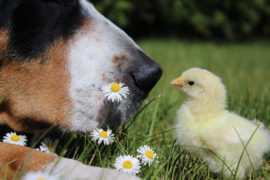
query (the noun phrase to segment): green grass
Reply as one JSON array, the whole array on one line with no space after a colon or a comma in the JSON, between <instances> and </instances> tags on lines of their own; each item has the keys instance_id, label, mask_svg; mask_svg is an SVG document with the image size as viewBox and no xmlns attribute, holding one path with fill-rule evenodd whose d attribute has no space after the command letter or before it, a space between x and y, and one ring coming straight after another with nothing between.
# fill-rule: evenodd
<instances>
[{"instance_id":1,"label":"green grass","mask_svg":"<svg viewBox=\"0 0 270 180\"><path fill-rule=\"evenodd\" d=\"M179 89L171 86L170 81L180 76L183 71L192 67L198 67L207 69L214 73L223 79L223 83L226 85L228 98L228 108L246 118L251 119L257 118L265 123L266 127L270 128L270 95L269 91L270 87L270 76L269 72L270 64L270 44L260 42L245 44L219 44L199 42L181 42L174 40L152 40L139 42L140 47L153 57L162 66L164 73L160 81L151 93L149 99L162 95L159 101L154 102L146 111L144 117L136 120L132 129L137 129L134 134L136 138L136 132L143 131L147 134L152 129L153 113L158 102L158 110L155 115L154 134L156 134L152 142L159 151L164 160L170 159L166 169L162 170L157 177L164 179L210 179L214 177L209 172L206 165L194 159L192 155L185 166L185 161L178 157L186 153L180 150L174 143L174 122L175 114L181 104L186 97ZM270 159L268 154L265 158L265 162L262 169L253 175L253 179L258 179L265 176L266 179L270 179L269 168Z\"/></svg>"},{"instance_id":2,"label":"green grass","mask_svg":"<svg viewBox=\"0 0 270 180\"><path fill-rule=\"evenodd\" d=\"M163 68L163 76L151 93L149 99L162 95L157 115L159 116L157 125L161 125L166 128L172 127L175 113L185 98L184 94L176 88L171 86L170 81L180 76L183 71L193 67L198 67L207 69L223 79L223 83L225 84L227 89L229 110L236 112L247 118L252 119L257 118L263 121L267 124L270 119L270 95L269 91L270 87L270 75L269 71L270 65L270 43L231 44L220 44L191 42L181 42L173 40L166 40L162 41L158 40L154 40L150 41L143 41L139 42L140 47L154 58Z\"/></svg>"},{"instance_id":3,"label":"green grass","mask_svg":"<svg viewBox=\"0 0 270 180\"><path fill-rule=\"evenodd\" d=\"M174 40L146 40L138 42L143 50L154 58L163 67L163 76L144 103L145 105L154 99L138 116L116 132L116 143L109 146L98 146L90 142L84 143L87 147L78 158L78 159L87 164L96 166L114 168L113 163L117 156L130 154L135 156L137 147L145 144L150 145L156 152L159 157L159 163L150 167L144 165L138 176L144 179L219 179L209 172L207 165L194 155L190 155L177 144L174 134L174 120L176 112L185 98L184 94L178 89L170 85L171 80L181 75L182 71L192 67L206 68L222 78L228 92L228 100L229 110L233 111L249 119L256 118L264 122L267 127L270 128L270 98L269 94L270 84L270 76L269 72L270 64L270 43L232 44L218 44L198 42L181 42ZM257 179L270 177L270 155L266 155L262 168L252 175L252 179Z\"/></svg>"},{"instance_id":4,"label":"green grass","mask_svg":"<svg viewBox=\"0 0 270 180\"><path fill-rule=\"evenodd\" d=\"M198 179L219 179L208 171L207 165L195 156L188 153L181 147L177 144L174 134L174 120L176 112L185 98L184 94L177 88L170 85L171 80L179 77L184 70L193 67L198 67L207 69L222 78L228 93L228 108L246 118L251 119L256 118L264 122L268 129L270 129L270 96L269 92L270 86L270 43L260 42L245 44L219 44L199 42L180 42L176 40L147 40L137 42L143 50L157 61L163 69L163 76L144 103L144 109L128 123L115 131L116 139L114 143L108 146L98 146L83 134L73 134L74 141L67 152L65 156L79 160L86 164L94 166L113 168L114 160L120 155L137 155L136 150L139 146L147 144L152 147L159 157L158 162L150 167L143 166L138 176L144 179L165 179L169 180L180 179L186 180L191 179L197 180ZM265 158L262 168L257 171L253 174L251 179L258 179L262 178L269 179L270 175L270 153Z\"/></svg>"}]
</instances>

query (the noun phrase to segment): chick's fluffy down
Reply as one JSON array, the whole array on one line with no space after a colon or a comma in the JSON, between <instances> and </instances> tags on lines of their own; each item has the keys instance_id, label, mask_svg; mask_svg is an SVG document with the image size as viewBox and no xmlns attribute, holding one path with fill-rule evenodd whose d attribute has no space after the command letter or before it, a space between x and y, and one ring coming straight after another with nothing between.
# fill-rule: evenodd
<instances>
[{"instance_id":1,"label":"chick's fluffy down","mask_svg":"<svg viewBox=\"0 0 270 180\"><path fill-rule=\"evenodd\" d=\"M212 172L221 174L224 178L232 178L235 174L238 179L242 179L254 169L258 169L262 163L264 154L270 150L270 134L268 130L259 127L250 121L236 114L226 110L226 93L225 86L221 83L221 79L210 72L206 70L202 70L198 68L193 68L184 72L181 77L173 81L172 84L179 86L188 95L188 99L183 103L177 113L176 120L176 134L179 144L192 153L196 153L204 161L209 165L209 168ZM240 162L241 154L247 144L247 147ZM240 161L237 173L235 172L239 163ZM191 80L193 83L190 85Z\"/></svg>"},{"instance_id":2,"label":"chick's fluffy down","mask_svg":"<svg viewBox=\"0 0 270 180\"><path fill-rule=\"evenodd\" d=\"M219 172L224 170L224 177L231 177L231 172L224 166L222 162L217 156L225 160L232 171L236 168L240 157L244 149L244 146L250 141L247 147L248 156L245 152L241 160L241 165L239 171L239 179L245 175L240 172L244 173L245 171L250 172L251 169L249 157L250 157L253 166L256 170L262 163L262 157L270 148L270 141L264 141L270 138L269 130L261 129L257 129L257 126L241 117L236 114L225 111L215 118L207 119L202 122L198 121L193 121L189 112L183 107L178 111L177 116L176 133L178 138L178 142L191 152L197 152L203 161L207 161L209 165L210 170L214 172ZM212 153L208 150L214 151Z\"/></svg>"}]
</instances>

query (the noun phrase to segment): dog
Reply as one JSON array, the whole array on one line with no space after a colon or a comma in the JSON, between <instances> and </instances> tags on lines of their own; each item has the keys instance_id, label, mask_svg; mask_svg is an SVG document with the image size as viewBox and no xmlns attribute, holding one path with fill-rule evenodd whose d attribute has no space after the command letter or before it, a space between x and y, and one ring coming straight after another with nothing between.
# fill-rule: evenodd
<instances>
[{"instance_id":1,"label":"dog","mask_svg":"<svg viewBox=\"0 0 270 180\"><path fill-rule=\"evenodd\" d=\"M97 11L92 4L85 0L0 0L0 95L1 99L0 110L0 126L6 125L18 132L41 132L52 126L56 126L63 130L71 132L77 131L87 133L98 126L115 128L124 123L137 112L142 102L161 77L162 69L153 59L142 51L129 36ZM0 142L0 180L6 175L8 180L21 177L27 172L34 171L50 172L61 179L137 179L136 177L113 170L87 166L75 160L57 157L52 155L25 147ZM114 102L104 124L101 123L110 105L101 92L101 87L112 82L124 83L130 90L129 96L120 103Z\"/></svg>"}]
</instances>

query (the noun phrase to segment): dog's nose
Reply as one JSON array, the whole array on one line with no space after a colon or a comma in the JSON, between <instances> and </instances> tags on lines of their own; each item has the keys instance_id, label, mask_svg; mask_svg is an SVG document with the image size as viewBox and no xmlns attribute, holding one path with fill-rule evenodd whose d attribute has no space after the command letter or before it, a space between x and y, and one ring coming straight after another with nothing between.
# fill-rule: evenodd
<instances>
[{"instance_id":1,"label":"dog's nose","mask_svg":"<svg viewBox=\"0 0 270 180\"><path fill-rule=\"evenodd\" d=\"M135 81L136 85L141 89L147 93L151 91L151 90L156 84L161 77L162 75L162 70L159 64L158 64L151 58L144 53L142 52L140 52L140 60L138 65L137 63L137 69L133 74Z\"/></svg>"}]
</instances>

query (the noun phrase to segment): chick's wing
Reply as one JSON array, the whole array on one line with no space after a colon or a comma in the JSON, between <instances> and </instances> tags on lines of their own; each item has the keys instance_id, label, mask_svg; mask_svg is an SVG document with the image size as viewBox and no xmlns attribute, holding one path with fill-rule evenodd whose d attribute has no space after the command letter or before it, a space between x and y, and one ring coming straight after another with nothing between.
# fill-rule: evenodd
<instances>
[{"instance_id":1,"label":"chick's wing","mask_svg":"<svg viewBox=\"0 0 270 180\"><path fill-rule=\"evenodd\" d=\"M242 142L246 142L251 138L251 134L249 130L250 129L248 129L244 127L233 127L232 125L232 127L226 130L222 138L224 142L235 144L242 143Z\"/></svg>"}]
</instances>

